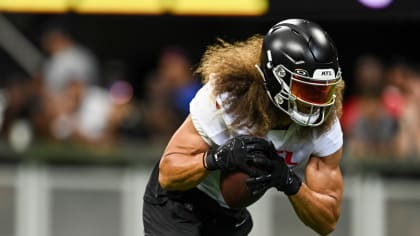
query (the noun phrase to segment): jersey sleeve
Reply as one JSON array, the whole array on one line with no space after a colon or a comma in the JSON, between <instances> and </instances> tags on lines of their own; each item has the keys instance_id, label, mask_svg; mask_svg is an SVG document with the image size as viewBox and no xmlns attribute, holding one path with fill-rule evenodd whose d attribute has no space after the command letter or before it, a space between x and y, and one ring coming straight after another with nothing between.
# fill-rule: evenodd
<instances>
[{"instance_id":1,"label":"jersey sleeve","mask_svg":"<svg viewBox=\"0 0 420 236\"><path fill-rule=\"evenodd\" d=\"M316 137L315 138L313 142L314 146L314 149L313 154L319 157L323 157L328 156L332 154L341 148L343 144L343 134L342 129L340 123L338 119L337 118L331 128L327 131L321 134Z\"/></svg>"},{"instance_id":2,"label":"jersey sleeve","mask_svg":"<svg viewBox=\"0 0 420 236\"><path fill-rule=\"evenodd\" d=\"M215 95L213 95L213 87L211 81L203 86L196 94L190 103L190 113L194 127L204 140L210 145L217 144L219 145L225 142L229 135L228 129L225 122L223 118L223 111L222 107L218 104Z\"/></svg>"}]
</instances>

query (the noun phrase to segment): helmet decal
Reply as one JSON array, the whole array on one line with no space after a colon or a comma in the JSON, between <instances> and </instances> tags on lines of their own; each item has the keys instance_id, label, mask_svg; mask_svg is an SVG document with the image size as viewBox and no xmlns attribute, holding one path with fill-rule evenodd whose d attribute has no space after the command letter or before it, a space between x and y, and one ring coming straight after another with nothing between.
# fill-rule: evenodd
<instances>
[{"instance_id":1,"label":"helmet decal","mask_svg":"<svg viewBox=\"0 0 420 236\"><path fill-rule=\"evenodd\" d=\"M306 70L302 69L295 69L295 73L303 76L308 76L309 74Z\"/></svg>"}]
</instances>

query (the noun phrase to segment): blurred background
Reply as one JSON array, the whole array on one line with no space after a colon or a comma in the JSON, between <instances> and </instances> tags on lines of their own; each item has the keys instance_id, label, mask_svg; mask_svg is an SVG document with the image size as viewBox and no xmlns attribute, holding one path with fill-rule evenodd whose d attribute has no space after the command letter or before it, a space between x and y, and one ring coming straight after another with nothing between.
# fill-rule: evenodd
<instances>
[{"instance_id":1,"label":"blurred background","mask_svg":"<svg viewBox=\"0 0 420 236\"><path fill-rule=\"evenodd\" d=\"M245 39L255 34L264 34L275 22L292 17L306 18L317 22L328 31L336 43L346 85L344 111L341 121L345 136L345 150L342 165L345 181L345 194L340 222L333 235L366 236L420 235L420 148L420 35L420 2L413 0L326 0L322 1L226 0L76 0L0 0L0 236L119 236L142 235L141 207L143 191L152 166L159 158L170 136L188 113L188 103L200 87L200 79L191 75L207 46L221 38L230 42ZM298 220L286 198L275 192L269 192L251 208L256 223L251 235L316 235Z\"/></svg>"}]
</instances>

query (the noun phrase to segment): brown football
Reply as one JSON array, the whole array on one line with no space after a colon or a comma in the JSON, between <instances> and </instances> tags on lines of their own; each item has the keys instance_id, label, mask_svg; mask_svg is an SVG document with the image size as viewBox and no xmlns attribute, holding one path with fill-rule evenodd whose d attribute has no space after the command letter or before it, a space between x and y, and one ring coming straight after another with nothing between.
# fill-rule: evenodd
<instances>
[{"instance_id":1,"label":"brown football","mask_svg":"<svg viewBox=\"0 0 420 236\"><path fill-rule=\"evenodd\" d=\"M246 181L249 176L245 173L237 171L231 172L222 172L220 180L220 189L225 201L229 207L235 209L244 208L249 206L254 203L264 195L264 192L256 196L252 196L247 187Z\"/></svg>"}]
</instances>

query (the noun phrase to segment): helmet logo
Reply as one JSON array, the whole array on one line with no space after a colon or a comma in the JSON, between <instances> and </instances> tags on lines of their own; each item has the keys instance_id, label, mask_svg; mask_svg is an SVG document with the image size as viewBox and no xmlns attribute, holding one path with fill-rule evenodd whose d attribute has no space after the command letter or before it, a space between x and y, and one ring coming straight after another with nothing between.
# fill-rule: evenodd
<instances>
[{"instance_id":1,"label":"helmet logo","mask_svg":"<svg viewBox=\"0 0 420 236\"><path fill-rule=\"evenodd\" d=\"M305 76L307 77L309 74L306 70L302 69L295 69L295 73L300 75Z\"/></svg>"}]
</instances>

